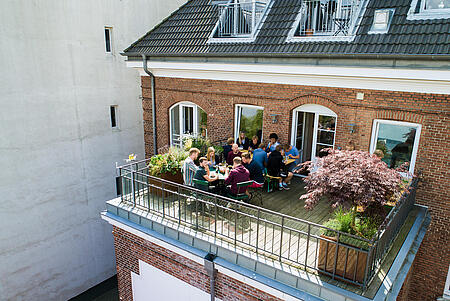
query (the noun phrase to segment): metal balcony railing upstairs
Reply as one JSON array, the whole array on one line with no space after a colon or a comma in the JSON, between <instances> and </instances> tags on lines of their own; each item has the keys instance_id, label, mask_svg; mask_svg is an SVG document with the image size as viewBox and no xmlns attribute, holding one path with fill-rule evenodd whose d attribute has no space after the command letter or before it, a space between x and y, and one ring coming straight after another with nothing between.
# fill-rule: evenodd
<instances>
[{"instance_id":1,"label":"metal balcony railing upstairs","mask_svg":"<svg viewBox=\"0 0 450 301\"><path fill-rule=\"evenodd\" d=\"M234 0L226 4L218 4L218 12L219 20L217 30L217 38L236 37L252 37L255 32L258 25L261 20L267 6L267 2L261 1Z\"/></svg>"},{"instance_id":2,"label":"metal balcony railing upstairs","mask_svg":"<svg viewBox=\"0 0 450 301\"><path fill-rule=\"evenodd\" d=\"M279 261L307 270L317 271L332 278L354 284L365 289L380 267L382 262L414 204L418 179L413 179L409 191L405 192L391 211L375 236L370 240L331 229L319 224L300 219L222 196L148 175L148 159L118 167L122 188L122 201L147 211L175 224L177 227L184 226L212 236L232 246L238 246ZM334 234L329 237L321 234L325 232Z\"/></svg>"},{"instance_id":3,"label":"metal balcony railing upstairs","mask_svg":"<svg viewBox=\"0 0 450 301\"><path fill-rule=\"evenodd\" d=\"M363 0L303 0L302 2L300 14L301 18L299 28L297 34L299 36L347 36L351 34L351 29L353 28L361 8Z\"/></svg>"}]
</instances>

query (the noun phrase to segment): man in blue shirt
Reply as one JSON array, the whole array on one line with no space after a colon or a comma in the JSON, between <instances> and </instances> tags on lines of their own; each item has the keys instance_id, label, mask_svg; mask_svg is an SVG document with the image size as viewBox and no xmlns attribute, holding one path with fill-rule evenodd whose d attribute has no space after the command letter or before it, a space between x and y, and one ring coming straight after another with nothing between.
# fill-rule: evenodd
<instances>
[{"instance_id":1,"label":"man in blue shirt","mask_svg":"<svg viewBox=\"0 0 450 301\"><path fill-rule=\"evenodd\" d=\"M261 143L259 146L259 148L254 150L253 152L253 156L252 160L255 161L264 171L265 166L267 162L267 154L264 150L265 145L263 144L265 143Z\"/></svg>"},{"instance_id":2,"label":"man in blue shirt","mask_svg":"<svg viewBox=\"0 0 450 301\"><path fill-rule=\"evenodd\" d=\"M284 154L287 158L288 159L295 159L295 162L292 163L287 166L288 171L292 171L298 164L300 160L299 159L300 157L298 149L294 146L288 145L290 144L285 144L284 147Z\"/></svg>"}]
</instances>

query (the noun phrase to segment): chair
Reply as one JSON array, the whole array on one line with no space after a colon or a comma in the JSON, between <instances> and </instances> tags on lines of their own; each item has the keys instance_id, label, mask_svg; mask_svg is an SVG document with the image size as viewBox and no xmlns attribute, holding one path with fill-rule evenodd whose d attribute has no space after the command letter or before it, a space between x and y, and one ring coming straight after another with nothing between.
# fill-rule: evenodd
<instances>
[{"instance_id":1,"label":"chair","mask_svg":"<svg viewBox=\"0 0 450 301\"><path fill-rule=\"evenodd\" d=\"M260 205L263 206L263 203L262 198L263 200L262 192L263 188L264 190L264 185L260 186L262 187L250 187L248 188L252 196L252 199L258 200ZM253 183L257 183L255 182L253 181Z\"/></svg>"},{"instance_id":2,"label":"chair","mask_svg":"<svg viewBox=\"0 0 450 301\"><path fill-rule=\"evenodd\" d=\"M264 173L265 181L267 185L267 192L272 192L274 188L277 188L279 183L282 178L277 176L272 176L268 174L267 169L264 169Z\"/></svg>"},{"instance_id":3,"label":"chair","mask_svg":"<svg viewBox=\"0 0 450 301\"><path fill-rule=\"evenodd\" d=\"M242 188L250 186L253 184L253 181L247 181L243 182L237 183L238 194L234 195L233 195L229 193L226 195L229 197L236 200L248 200L249 198L249 197L245 192L245 190L242 190ZM242 191L244 192L241 192Z\"/></svg>"},{"instance_id":4,"label":"chair","mask_svg":"<svg viewBox=\"0 0 450 301\"><path fill-rule=\"evenodd\" d=\"M208 191L209 189L209 182L205 180L193 179L193 183L200 186L201 187L207 188L206 189L205 191Z\"/></svg>"}]
</instances>

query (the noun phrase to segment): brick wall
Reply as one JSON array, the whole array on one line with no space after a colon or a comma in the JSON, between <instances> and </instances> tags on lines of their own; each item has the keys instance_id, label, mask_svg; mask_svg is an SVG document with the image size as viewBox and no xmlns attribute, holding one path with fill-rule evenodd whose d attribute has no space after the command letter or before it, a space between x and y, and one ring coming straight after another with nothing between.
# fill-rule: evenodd
<instances>
[{"instance_id":1,"label":"brick wall","mask_svg":"<svg viewBox=\"0 0 450 301\"><path fill-rule=\"evenodd\" d=\"M199 105L208 115L208 135L213 141L233 136L234 122L234 110L236 104L250 104L264 107L263 130L265 141L271 132L277 132L282 143L290 141L292 109L304 104L319 104L327 107L338 114L335 147L344 147L351 139L358 149L369 150L373 119L386 119L418 123L422 124L422 129L415 170L423 170L423 179L417 192L417 202L429 207L432 218L431 224L417 255L409 281L410 285L407 295L413 300L434 300L442 294L450 258L450 184L449 176L450 162L450 95L323 87L203 80L166 78L156 78L157 132L158 147L169 144L169 108L174 104L181 101L188 101ZM151 96L150 81L148 77L142 77L145 141L147 156L152 155L151 108ZM278 123L273 124L269 114L280 114ZM364 100L356 100L356 92L364 92ZM351 135L349 124L357 124L356 132Z\"/></svg>"},{"instance_id":2,"label":"brick wall","mask_svg":"<svg viewBox=\"0 0 450 301\"><path fill-rule=\"evenodd\" d=\"M187 283L210 294L209 279L203 266L191 260L180 255L132 234L124 230L114 226L113 231L115 245L118 280L119 296L120 300L127 301L133 300L131 280L131 271L139 275L139 259ZM221 273L218 273L216 280L216 296L222 300L246 300L250 301L267 300L276 301L281 300L260 290L246 284Z\"/></svg>"}]
</instances>

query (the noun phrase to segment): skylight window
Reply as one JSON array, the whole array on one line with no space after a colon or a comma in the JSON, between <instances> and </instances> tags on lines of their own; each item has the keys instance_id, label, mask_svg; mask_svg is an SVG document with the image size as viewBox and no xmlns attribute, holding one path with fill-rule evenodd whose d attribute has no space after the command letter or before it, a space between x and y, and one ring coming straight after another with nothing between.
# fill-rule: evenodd
<instances>
[{"instance_id":1,"label":"skylight window","mask_svg":"<svg viewBox=\"0 0 450 301\"><path fill-rule=\"evenodd\" d=\"M371 29L368 33L387 33L389 29L390 24L395 11L395 9L380 9L375 11L374 16L374 20Z\"/></svg>"}]
</instances>

